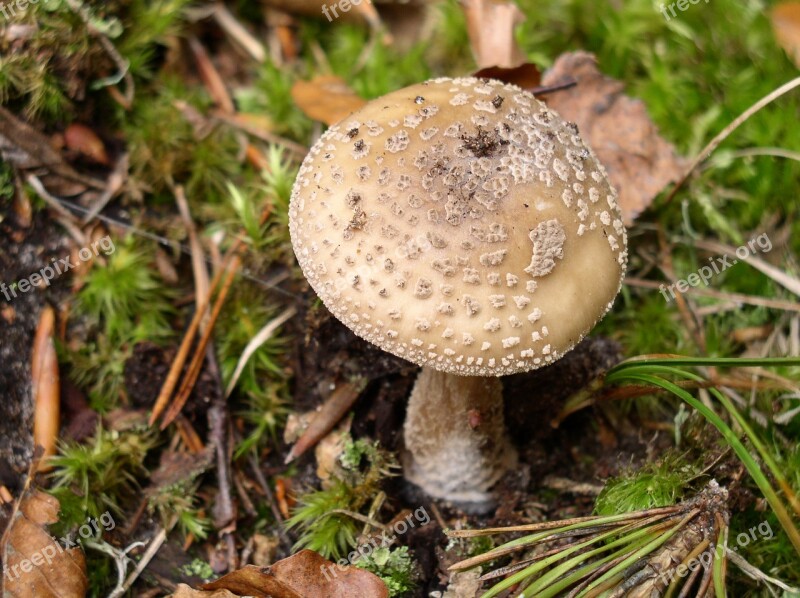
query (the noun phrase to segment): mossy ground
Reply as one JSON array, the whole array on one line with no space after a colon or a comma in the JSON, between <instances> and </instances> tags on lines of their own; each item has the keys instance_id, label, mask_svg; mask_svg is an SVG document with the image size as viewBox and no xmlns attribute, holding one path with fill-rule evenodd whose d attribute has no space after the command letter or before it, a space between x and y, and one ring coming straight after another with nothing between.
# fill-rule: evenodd
<instances>
[{"instance_id":1,"label":"mossy ground","mask_svg":"<svg viewBox=\"0 0 800 598\"><path fill-rule=\"evenodd\" d=\"M280 439L288 411L318 403L318 389L339 375L365 374L379 380L366 391L374 410L363 400L356 405L355 429L383 435L386 448L397 449L397 435L382 428L402 420L402 401L388 387L414 373L390 358L379 362L371 350L332 323L305 290L291 258L285 212L296 163L265 145L259 145L271 164L267 176L244 160L238 131L209 117L215 104L200 80L182 41L193 34L216 56L237 56L213 25L190 15L185 0L126 0L89 6L95 26L107 34L129 66L137 90L132 107L124 110L107 92L116 66L66 3L55 0L28 9L18 22L40 25L30 39L0 47L0 102L47 134L62 132L72 121L90 125L113 151L129 153L131 177L109 215L130 224L133 233L112 227L118 248L107 270L96 270L82 282L69 320L70 340L62 349L62 362L96 411L105 414L131 406L123 367L140 341L175 346L186 323L193 290L190 259L179 250L189 242L174 209L173 187L182 185L203 239L246 232L245 276L235 282L215 337L224 388L247 341L287 305L299 305L302 314L258 350L240 378L230 404L239 443L236 465L244 470L251 452L263 460L268 473L314 481L310 463L286 471L280 464L287 448ZM563 52L582 49L597 55L601 71L624 82L628 93L641 99L661 132L685 156L694 156L709 139L760 98L797 75L797 70L775 41L768 17L773 1L715 0L692 5L669 20L650 0L518 0L526 19L516 37L529 59L545 69ZM775 251L760 256L797 277L800 251L800 160L775 156L775 149L800 152L800 92L779 99L744 123L668 204L661 195L631 230L632 271L659 282L665 279L648 264L668 244L677 278L684 278L704 264L708 256L693 246L696 239L715 239L734 246L768 233ZM455 0L447 0L434 6L435 17L422 37L403 52L374 43L367 28L299 17L293 30L299 55L293 63L221 60L239 111L266 117L273 133L306 146L321 129L298 108L290 93L293 81L333 72L364 98L372 98L433 76L457 76L475 71L463 13ZM540 488L540 470L591 481L623 474L620 462L640 466L645 448L653 459L671 442L669 433L650 443L629 425L611 425L629 417L638 425L672 423L679 406L663 398L648 397L575 419L565 432L581 435L577 441L532 430L525 456L535 481L519 476L508 487L523 494L522 504L548 502L549 515L591 512L593 501ZM754 306L704 311L699 343L675 301L667 302L657 290L629 286L595 333L618 341L624 354L673 353L731 357L768 347L736 338L733 331L767 326L790 331L797 314ZM63 486L83 485L126 513L136 509L132 488L145 487L158 461L149 442L124 480L85 472L87 462L59 470ZM746 529L767 518L776 538L752 545L744 553L755 565L789 583L800 584L798 557L753 497L734 516L733 530ZM712 289L788 301L793 297L772 279L741 262L710 281ZM763 429L798 485L800 466L796 450L800 429L793 421ZM751 410L762 417L797 406L797 398L776 402L781 392L754 393ZM1 221L13 218L11 169L0 169ZM241 1L230 6L252 30L266 36L261 11ZM436 589L434 549L412 551L421 563L422 587ZM275 531L274 513L261 502L248 517L246 529ZM15 306L32 312L45 300L64 302L63 286ZM209 515L201 509L191 512L184 529L206 529ZM166 282L157 263L166 256L177 266L178 282ZM603 438L608 426L619 430L619 443L593 449L594 437ZM105 563L92 578L94 596L109 589ZM21 396L22 381L9 361L0 380L17 379L9 397ZM328 349L306 341L306 335L333 329ZM19 269L0 259L2 280L19 278ZM760 590L737 577L737 595L759 595ZM395 480L388 501L398 507L406 502ZM174 243L161 247L138 233L144 229ZM38 212L34 231L45 230L43 203L33 200ZM124 457L106 448L100 470ZM202 407L194 406L187 417L202 429ZM272 204L271 219L262 227L257 217L266 204ZM14 488L12 472L0 467L0 482ZM696 298L698 309L718 304L719 299ZM669 496L679 495L680 480L670 479ZM786 370L780 374L797 381L798 370ZM18 321L32 326L36 318L28 314ZM773 346L773 354L785 354L791 347ZM707 449L716 451L716 437L709 438ZM275 275L287 282L271 289ZM299 380L299 369L314 377ZM517 425L514 438L525 437Z\"/></svg>"}]
</instances>

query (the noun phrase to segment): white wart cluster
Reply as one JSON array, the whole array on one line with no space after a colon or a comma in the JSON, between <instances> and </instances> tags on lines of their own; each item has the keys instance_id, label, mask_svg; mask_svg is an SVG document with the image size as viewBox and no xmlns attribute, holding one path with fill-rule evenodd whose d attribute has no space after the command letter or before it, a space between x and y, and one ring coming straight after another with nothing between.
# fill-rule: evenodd
<instances>
[{"instance_id":1,"label":"white wart cluster","mask_svg":"<svg viewBox=\"0 0 800 598\"><path fill-rule=\"evenodd\" d=\"M290 204L290 228L296 255L307 279L331 312L363 338L417 364L452 373L471 376L503 375L547 365L573 347L607 311L618 291L626 265L626 237L614 191L593 152L581 141L576 125L566 122L527 92L490 79L435 79L377 98L327 132L315 143L300 169Z\"/></svg>"}]
</instances>

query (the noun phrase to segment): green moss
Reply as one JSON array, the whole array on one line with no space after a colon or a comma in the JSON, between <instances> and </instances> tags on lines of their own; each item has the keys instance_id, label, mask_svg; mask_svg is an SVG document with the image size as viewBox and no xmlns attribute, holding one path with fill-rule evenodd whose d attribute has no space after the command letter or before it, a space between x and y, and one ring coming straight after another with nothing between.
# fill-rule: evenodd
<instances>
[{"instance_id":1,"label":"green moss","mask_svg":"<svg viewBox=\"0 0 800 598\"><path fill-rule=\"evenodd\" d=\"M368 555L357 560L355 565L360 568L371 572L383 580L389 591L389 596L393 598L408 595L416 585L416 578L418 574L417 567L410 554L407 546L403 546L393 550L385 547L379 547Z\"/></svg>"},{"instance_id":2,"label":"green moss","mask_svg":"<svg viewBox=\"0 0 800 598\"><path fill-rule=\"evenodd\" d=\"M147 476L144 461L149 452L155 445L154 435L146 429L117 432L98 427L93 439L84 444L68 442L59 447L59 453L51 459L54 469L51 475L54 485L52 492L61 503L60 525L66 528L84 523L87 517L98 518L108 510L116 517L120 515L124 507L131 505L131 499L135 499L139 490L138 478Z\"/></svg>"},{"instance_id":3,"label":"green moss","mask_svg":"<svg viewBox=\"0 0 800 598\"><path fill-rule=\"evenodd\" d=\"M204 92L187 88L175 79L164 78L151 90L147 100L136 102L132 113L124 117L123 128L130 152L131 174L144 186L156 194L170 192L170 184L181 184L185 186L188 200L194 205L202 206L207 202L221 199L227 192L227 182L239 172L240 166L236 158L239 148L233 133L223 125L215 125L206 130L195 130L187 114L181 111L180 106L187 105L187 110L204 114L211 105Z\"/></svg>"},{"instance_id":4,"label":"green moss","mask_svg":"<svg viewBox=\"0 0 800 598\"><path fill-rule=\"evenodd\" d=\"M599 515L614 515L675 504L683 495L696 475L696 469L677 456L666 456L657 462L646 464L639 470L625 472L619 477L608 480L595 503L595 512Z\"/></svg>"},{"instance_id":5,"label":"green moss","mask_svg":"<svg viewBox=\"0 0 800 598\"><path fill-rule=\"evenodd\" d=\"M346 555L350 549L356 546L359 528L365 525L347 515L332 512L338 510L360 513L378 494L382 480L390 474L395 465L393 457L373 443L348 440L345 444L339 475L332 475L327 489L308 492L298 498L298 506L287 523L288 528L297 528L301 532L294 549L309 548L328 558L338 559Z\"/></svg>"},{"instance_id":6,"label":"green moss","mask_svg":"<svg viewBox=\"0 0 800 598\"><path fill-rule=\"evenodd\" d=\"M118 404L124 390L124 365L132 353L134 345L142 341L163 342L175 335L169 322L174 310L170 302L173 294L157 276L149 249L130 238L114 243L109 238L107 244L98 246L108 261L105 267L96 262L87 276L83 287L78 294L73 321L78 325L82 342L76 351L62 347L62 355L72 365L69 374L76 383L88 390L92 407L101 412L107 412Z\"/></svg>"}]
</instances>

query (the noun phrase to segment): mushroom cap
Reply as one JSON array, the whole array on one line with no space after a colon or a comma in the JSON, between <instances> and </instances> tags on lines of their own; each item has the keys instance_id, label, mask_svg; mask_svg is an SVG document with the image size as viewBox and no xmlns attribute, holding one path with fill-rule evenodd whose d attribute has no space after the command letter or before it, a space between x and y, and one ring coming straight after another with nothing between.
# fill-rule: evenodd
<instances>
[{"instance_id":1,"label":"mushroom cap","mask_svg":"<svg viewBox=\"0 0 800 598\"><path fill-rule=\"evenodd\" d=\"M292 243L305 277L330 311L358 335L389 352L420 365L459 375L499 376L538 368L554 361L577 344L609 309L620 288L627 261L627 239L615 192L598 160L578 135L578 130L521 88L492 80L469 78L440 78L395 91L372 101L323 134L302 163L292 193L289 212Z\"/></svg>"}]
</instances>

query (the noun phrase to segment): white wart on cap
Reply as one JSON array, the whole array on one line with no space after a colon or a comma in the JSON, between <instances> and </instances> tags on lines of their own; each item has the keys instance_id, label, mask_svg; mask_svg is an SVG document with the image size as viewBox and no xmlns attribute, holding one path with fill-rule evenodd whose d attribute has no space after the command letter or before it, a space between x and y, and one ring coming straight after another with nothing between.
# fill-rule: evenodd
<instances>
[{"instance_id":1,"label":"white wart on cap","mask_svg":"<svg viewBox=\"0 0 800 598\"><path fill-rule=\"evenodd\" d=\"M409 87L378 98L326 132L313 147L300 168L290 204L290 230L296 255L306 278L331 312L359 335L387 351L423 366L459 375L496 376L534 369L556 360L579 341L609 309L621 285L627 259L626 236L614 190L596 157L580 138L576 125L566 122L526 91L494 80L442 78Z\"/></svg>"}]
</instances>

